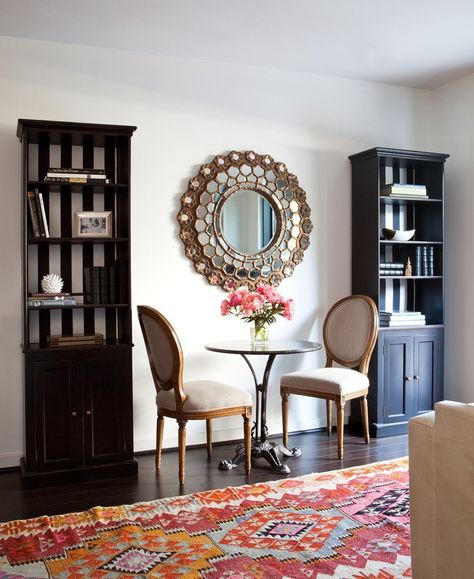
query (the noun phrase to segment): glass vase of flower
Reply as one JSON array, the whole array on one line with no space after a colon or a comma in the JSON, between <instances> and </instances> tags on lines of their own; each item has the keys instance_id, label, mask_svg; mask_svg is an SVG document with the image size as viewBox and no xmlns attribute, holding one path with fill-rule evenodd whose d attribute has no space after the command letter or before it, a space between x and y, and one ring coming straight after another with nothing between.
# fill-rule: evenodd
<instances>
[{"instance_id":1,"label":"glass vase of flower","mask_svg":"<svg viewBox=\"0 0 474 579\"><path fill-rule=\"evenodd\" d=\"M246 322L251 324L251 341L267 341L269 337L269 326L276 322L277 316L282 316L288 320L292 320L294 312L294 299L284 299L280 294L273 286L261 284L255 290L251 290L246 286L242 286L230 292L221 304L221 314L224 316L229 315L233 315L242 319Z\"/></svg>"}]
</instances>

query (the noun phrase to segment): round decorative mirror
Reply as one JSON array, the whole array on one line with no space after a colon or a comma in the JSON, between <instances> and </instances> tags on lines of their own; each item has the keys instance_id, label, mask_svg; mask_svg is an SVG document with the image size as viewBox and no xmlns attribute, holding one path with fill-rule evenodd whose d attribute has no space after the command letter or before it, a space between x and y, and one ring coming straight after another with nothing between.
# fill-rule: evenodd
<instances>
[{"instance_id":1,"label":"round decorative mirror","mask_svg":"<svg viewBox=\"0 0 474 579\"><path fill-rule=\"evenodd\" d=\"M309 234L312 229L309 207L306 202L306 194L299 186L297 178L288 172L284 163L276 162L268 155L259 155L252 151L235 152L216 156L211 163L202 165L198 174L190 179L188 190L183 194L178 219L180 226L180 236L185 246L185 253L193 261L196 271L206 276L210 284L222 286L226 291L243 284L253 288L260 283L267 283L276 286L286 277L291 276L295 266L302 261L304 251L309 245Z\"/></svg>"}]
</instances>

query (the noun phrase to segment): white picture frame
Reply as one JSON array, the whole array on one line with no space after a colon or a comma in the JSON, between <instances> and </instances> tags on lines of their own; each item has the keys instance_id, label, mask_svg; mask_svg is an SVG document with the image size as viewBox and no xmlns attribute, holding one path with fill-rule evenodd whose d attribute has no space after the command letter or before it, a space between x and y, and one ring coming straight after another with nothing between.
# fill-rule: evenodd
<instances>
[{"instance_id":1,"label":"white picture frame","mask_svg":"<svg viewBox=\"0 0 474 579\"><path fill-rule=\"evenodd\" d=\"M74 211L73 237L95 237L112 237L112 211Z\"/></svg>"}]
</instances>

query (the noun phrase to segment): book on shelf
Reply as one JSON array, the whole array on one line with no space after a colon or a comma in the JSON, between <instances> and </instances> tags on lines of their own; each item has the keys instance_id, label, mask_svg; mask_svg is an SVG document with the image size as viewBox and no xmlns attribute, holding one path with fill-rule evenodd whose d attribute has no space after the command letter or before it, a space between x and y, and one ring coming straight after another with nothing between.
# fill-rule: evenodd
<instances>
[{"instance_id":1,"label":"book on shelf","mask_svg":"<svg viewBox=\"0 0 474 579\"><path fill-rule=\"evenodd\" d=\"M400 262L381 262L380 264L380 268L382 269L386 268L387 269L404 269L404 264Z\"/></svg>"},{"instance_id":2,"label":"book on shelf","mask_svg":"<svg viewBox=\"0 0 474 579\"><path fill-rule=\"evenodd\" d=\"M97 266L85 266L84 269L83 292L84 294L84 303L90 304L99 303L99 275Z\"/></svg>"},{"instance_id":3,"label":"book on shelf","mask_svg":"<svg viewBox=\"0 0 474 579\"><path fill-rule=\"evenodd\" d=\"M380 310L379 315L385 317L401 318L402 317L415 317L424 316L421 311L405 310L396 310L392 311L386 310Z\"/></svg>"},{"instance_id":4,"label":"book on shelf","mask_svg":"<svg viewBox=\"0 0 474 579\"><path fill-rule=\"evenodd\" d=\"M28 298L27 302L27 306L32 307L56 307L69 306L76 305L76 298L71 296L69 297L43 298Z\"/></svg>"},{"instance_id":5,"label":"book on shelf","mask_svg":"<svg viewBox=\"0 0 474 579\"><path fill-rule=\"evenodd\" d=\"M379 325L382 327L413 326L420 326L426 324L425 315L418 311L387 311L381 310L379 313Z\"/></svg>"},{"instance_id":6,"label":"book on shelf","mask_svg":"<svg viewBox=\"0 0 474 579\"><path fill-rule=\"evenodd\" d=\"M381 186L380 190L383 195L394 196L406 197L407 196L419 198L427 198L427 191L425 185L407 184L392 183Z\"/></svg>"},{"instance_id":7,"label":"book on shelf","mask_svg":"<svg viewBox=\"0 0 474 579\"><path fill-rule=\"evenodd\" d=\"M421 276L422 274L422 253L421 246L416 246L415 252L414 275L417 276Z\"/></svg>"},{"instance_id":8,"label":"book on shelf","mask_svg":"<svg viewBox=\"0 0 474 579\"><path fill-rule=\"evenodd\" d=\"M402 277L405 275L404 274L403 270L396 269L394 270L390 270L384 269L386 270L380 270L379 272L379 276L382 277Z\"/></svg>"},{"instance_id":9,"label":"book on shelf","mask_svg":"<svg viewBox=\"0 0 474 579\"><path fill-rule=\"evenodd\" d=\"M424 318L420 320L416 319L414 320L380 320L379 327L394 327L415 326L423 326L427 324Z\"/></svg>"},{"instance_id":10,"label":"book on shelf","mask_svg":"<svg viewBox=\"0 0 474 579\"><path fill-rule=\"evenodd\" d=\"M70 293L66 292L52 293L39 292L35 293L36 292L32 292L28 294L30 298L43 299L52 299L65 297L69 297Z\"/></svg>"},{"instance_id":11,"label":"book on shelf","mask_svg":"<svg viewBox=\"0 0 474 579\"><path fill-rule=\"evenodd\" d=\"M78 334L65 336L61 335L52 335L47 337L47 342L49 346L54 347L67 347L77 345L85 345L90 344L101 345L104 341L104 337L102 333L95 333L93 334Z\"/></svg>"},{"instance_id":12,"label":"book on shelf","mask_svg":"<svg viewBox=\"0 0 474 579\"><path fill-rule=\"evenodd\" d=\"M429 272L428 251L428 247L423 245L422 250L422 275L425 276L430 276Z\"/></svg>"},{"instance_id":13,"label":"book on shelf","mask_svg":"<svg viewBox=\"0 0 474 579\"><path fill-rule=\"evenodd\" d=\"M381 262L379 268L379 276L404 276L404 267L403 263L395 262Z\"/></svg>"},{"instance_id":14,"label":"book on shelf","mask_svg":"<svg viewBox=\"0 0 474 579\"><path fill-rule=\"evenodd\" d=\"M396 198L402 198L421 199L428 199L428 195L417 194L413 193L403 192L393 192L395 193L390 193L389 197Z\"/></svg>"},{"instance_id":15,"label":"book on shelf","mask_svg":"<svg viewBox=\"0 0 474 579\"><path fill-rule=\"evenodd\" d=\"M71 176L91 176L99 178L106 178L106 174L105 169L83 168L62 168L50 167L47 172L47 176L64 176L62 177Z\"/></svg>"},{"instance_id":16,"label":"book on shelf","mask_svg":"<svg viewBox=\"0 0 474 579\"><path fill-rule=\"evenodd\" d=\"M27 194L30 218L32 227L33 235L36 238L41 237L40 219L39 215L38 206L36 200L36 196L34 191L28 191Z\"/></svg>"},{"instance_id":17,"label":"book on shelf","mask_svg":"<svg viewBox=\"0 0 474 579\"><path fill-rule=\"evenodd\" d=\"M98 179L104 181L107 179L105 173L104 175L91 173L56 173L48 171L45 177L52 178L79 178L94 179Z\"/></svg>"},{"instance_id":18,"label":"book on shelf","mask_svg":"<svg viewBox=\"0 0 474 579\"><path fill-rule=\"evenodd\" d=\"M435 275L434 268L434 246L416 246L415 250L415 254L414 269L413 274L420 277L433 276Z\"/></svg>"},{"instance_id":19,"label":"book on shelf","mask_svg":"<svg viewBox=\"0 0 474 579\"><path fill-rule=\"evenodd\" d=\"M428 246L428 275L433 276L434 274L434 250L433 246Z\"/></svg>"},{"instance_id":20,"label":"book on shelf","mask_svg":"<svg viewBox=\"0 0 474 579\"><path fill-rule=\"evenodd\" d=\"M50 237L49 228L47 220L44 202L42 193L36 189L34 190L38 211L39 221L41 236L49 238Z\"/></svg>"},{"instance_id":21,"label":"book on shelf","mask_svg":"<svg viewBox=\"0 0 474 579\"><path fill-rule=\"evenodd\" d=\"M96 185L110 184L110 179L105 178L101 178L97 176L91 177L76 176L72 177L54 176L46 176L43 181L47 183L82 184L98 184Z\"/></svg>"},{"instance_id":22,"label":"book on shelf","mask_svg":"<svg viewBox=\"0 0 474 579\"><path fill-rule=\"evenodd\" d=\"M119 278L116 265L111 266L88 266L84 267L84 283L83 287L84 295L84 302L91 304L112 304L117 302L119 291L118 283Z\"/></svg>"}]
</instances>

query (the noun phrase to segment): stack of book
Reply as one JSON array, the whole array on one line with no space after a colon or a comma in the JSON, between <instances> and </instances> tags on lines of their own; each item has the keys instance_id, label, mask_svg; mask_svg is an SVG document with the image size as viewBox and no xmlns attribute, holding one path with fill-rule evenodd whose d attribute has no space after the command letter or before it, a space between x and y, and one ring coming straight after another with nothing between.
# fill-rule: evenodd
<instances>
[{"instance_id":1,"label":"stack of book","mask_svg":"<svg viewBox=\"0 0 474 579\"><path fill-rule=\"evenodd\" d=\"M110 183L110 181L107 177L104 169L71 168L49 168L43 181L50 183L88 184L93 185L101 185Z\"/></svg>"},{"instance_id":2,"label":"stack of book","mask_svg":"<svg viewBox=\"0 0 474 579\"><path fill-rule=\"evenodd\" d=\"M118 265L110 266L89 266L84 268L84 302L91 304L112 304L117 303L118 295L118 277L117 275Z\"/></svg>"},{"instance_id":3,"label":"stack of book","mask_svg":"<svg viewBox=\"0 0 474 579\"><path fill-rule=\"evenodd\" d=\"M79 345L86 345L90 344L99 345L103 344L104 340L103 334L99 333L93 334L79 334L68 336L56 335L52 335L47 338L48 345L51 347L67 347Z\"/></svg>"},{"instance_id":4,"label":"stack of book","mask_svg":"<svg viewBox=\"0 0 474 579\"><path fill-rule=\"evenodd\" d=\"M399 197L422 198L428 198L427 194L426 185L405 184L401 184L393 183L391 184L383 185L381 188L381 194L385 196L395 197Z\"/></svg>"},{"instance_id":5,"label":"stack of book","mask_svg":"<svg viewBox=\"0 0 474 579\"><path fill-rule=\"evenodd\" d=\"M27 302L27 306L32 307L56 307L69 306L76 305L76 298L68 293L60 293L56 294L46 293L31 293L28 297Z\"/></svg>"},{"instance_id":6,"label":"stack of book","mask_svg":"<svg viewBox=\"0 0 474 579\"><path fill-rule=\"evenodd\" d=\"M403 263L393 262L381 262L380 265L379 276L404 276L404 267Z\"/></svg>"},{"instance_id":7,"label":"stack of book","mask_svg":"<svg viewBox=\"0 0 474 579\"><path fill-rule=\"evenodd\" d=\"M34 191L28 191L27 196L33 236L36 237L49 237L50 235L44 202L42 193L37 190L39 189L34 189Z\"/></svg>"},{"instance_id":8,"label":"stack of book","mask_svg":"<svg viewBox=\"0 0 474 579\"><path fill-rule=\"evenodd\" d=\"M426 324L425 315L417 311L385 311L381 310L379 314L380 322L381 327L415 326L421 326Z\"/></svg>"},{"instance_id":9,"label":"stack of book","mask_svg":"<svg viewBox=\"0 0 474 579\"><path fill-rule=\"evenodd\" d=\"M414 267L414 276L434 276L434 250L433 246L416 246L415 260Z\"/></svg>"}]
</instances>

